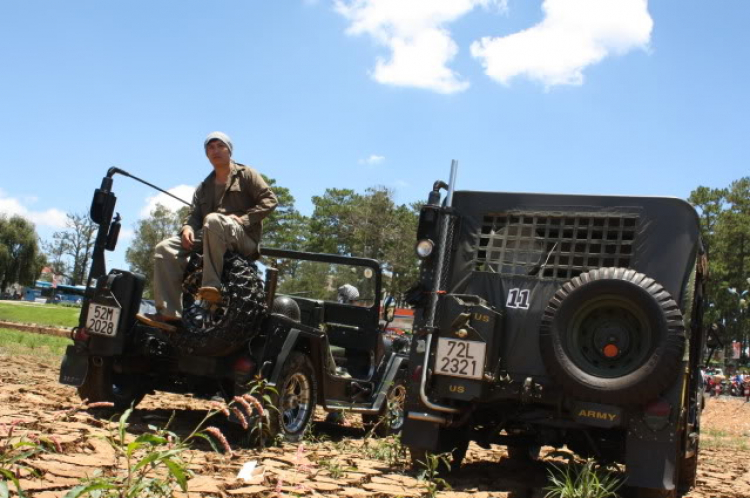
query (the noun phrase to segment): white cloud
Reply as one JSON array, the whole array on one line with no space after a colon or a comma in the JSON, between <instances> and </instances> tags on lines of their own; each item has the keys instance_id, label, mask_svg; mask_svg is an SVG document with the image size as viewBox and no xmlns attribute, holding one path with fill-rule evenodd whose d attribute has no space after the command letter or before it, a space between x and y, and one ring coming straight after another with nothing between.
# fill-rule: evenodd
<instances>
[{"instance_id":1,"label":"white cloud","mask_svg":"<svg viewBox=\"0 0 750 498\"><path fill-rule=\"evenodd\" d=\"M61 228L65 228L66 219L66 215L63 211L53 208L42 211L35 211L28 208L25 204L30 204L35 202L35 198L24 198L28 202L22 202L15 198L9 197L2 191L0 191L0 214L4 214L10 216L15 215L19 215L31 221L37 226L49 227L57 229Z\"/></svg>"},{"instance_id":2,"label":"white cloud","mask_svg":"<svg viewBox=\"0 0 750 498\"><path fill-rule=\"evenodd\" d=\"M146 198L146 203L140 212L140 218L147 218L155 208L157 204L160 204L172 211L176 211L186 205L163 193L158 193L160 194ZM170 193L188 202L191 202L195 188L194 186L184 185L180 185L166 190Z\"/></svg>"},{"instance_id":3,"label":"white cloud","mask_svg":"<svg viewBox=\"0 0 750 498\"><path fill-rule=\"evenodd\" d=\"M647 0L544 0L542 7L545 17L540 23L526 30L503 37L485 37L471 45L471 53L475 58L480 59L487 75L504 84L508 84L512 78L522 76L541 82L547 87L563 84L580 85L583 81L583 70L611 55L620 55L634 49L648 49L653 22L648 12Z\"/></svg>"},{"instance_id":4,"label":"white cloud","mask_svg":"<svg viewBox=\"0 0 750 498\"><path fill-rule=\"evenodd\" d=\"M445 26L466 14L478 6L487 8L493 6L505 11L508 0L334 0L335 10L350 22L347 33L354 36L366 34L391 51L389 59L378 57L372 76L378 83L427 89L442 93L452 93L466 90L470 84L448 66L458 52L458 48Z\"/></svg>"},{"instance_id":5,"label":"white cloud","mask_svg":"<svg viewBox=\"0 0 750 498\"><path fill-rule=\"evenodd\" d=\"M373 154L368 157L364 159L362 159L358 160L359 164L364 164L373 165L381 163L385 160L385 157L383 156Z\"/></svg>"},{"instance_id":6,"label":"white cloud","mask_svg":"<svg viewBox=\"0 0 750 498\"><path fill-rule=\"evenodd\" d=\"M134 237L135 233L133 229L122 226L119 235L119 241L130 240Z\"/></svg>"}]
</instances>

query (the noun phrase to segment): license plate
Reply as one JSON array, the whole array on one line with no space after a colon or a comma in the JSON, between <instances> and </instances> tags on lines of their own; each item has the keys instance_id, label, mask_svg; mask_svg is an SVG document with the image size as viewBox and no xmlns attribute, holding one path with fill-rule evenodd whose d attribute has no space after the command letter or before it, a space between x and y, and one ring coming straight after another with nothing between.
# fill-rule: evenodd
<instances>
[{"instance_id":1,"label":"license plate","mask_svg":"<svg viewBox=\"0 0 750 498\"><path fill-rule=\"evenodd\" d=\"M436 356L436 374L465 378L476 379L482 379L483 375L486 350L486 346L485 342L460 340L445 338L438 338L438 344Z\"/></svg>"},{"instance_id":2,"label":"license plate","mask_svg":"<svg viewBox=\"0 0 750 498\"><path fill-rule=\"evenodd\" d=\"M116 335L121 309L116 307L108 306L95 303L90 303L88 311L86 325L87 332L89 333L111 337Z\"/></svg>"}]
</instances>

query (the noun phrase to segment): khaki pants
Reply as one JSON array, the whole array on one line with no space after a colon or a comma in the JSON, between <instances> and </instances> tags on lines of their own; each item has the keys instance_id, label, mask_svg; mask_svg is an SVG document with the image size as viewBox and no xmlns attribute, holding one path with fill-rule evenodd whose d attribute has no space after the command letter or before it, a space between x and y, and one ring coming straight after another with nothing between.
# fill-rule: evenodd
<instances>
[{"instance_id":1,"label":"khaki pants","mask_svg":"<svg viewBox=\"0 0 750 498\"><path fill-rule=\"evenodd\" d=\"M223 258L226 251L233 251L248 257L257 250L257 243L245 233L243 227L231 217L213 212L205 217L202 231L203 263L202 286L221 289L221 275L223 267ZM190 251L183 248L180 235L163 240L155 247L154 284L155 304L158 312L169 317L180 317L182 312L182 281Z\"/></svg>"}]
</instances>

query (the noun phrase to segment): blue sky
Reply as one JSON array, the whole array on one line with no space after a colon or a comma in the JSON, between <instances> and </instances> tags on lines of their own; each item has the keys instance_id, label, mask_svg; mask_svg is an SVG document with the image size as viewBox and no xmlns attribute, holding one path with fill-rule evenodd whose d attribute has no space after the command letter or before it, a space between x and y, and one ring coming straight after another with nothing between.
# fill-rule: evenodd
<instances>
[{"instance_id":1,"label":"blue sky","mask_svg":"<svg viewBox=\"0 0 750 498\"><path fill-rule=\"evenodd\" d=\"M185 193L211 170L202 150L202 139L211 131L222 130L234 139L236 160L253 166L292 191L301 212L311 214L311 197L330 187L363 189L377 184L395 188L398 203L423 199L435 178L447 178L451 159L459 159L458 189L685 196L698 185L723 187L748 173L748 117L750 113L750 1L545 0L255 0L128 2L26 0L4 3L0 16L0 213L20 213L34 220L42 238L49 238L70 211L84 212L107 167L115 165L161 186ZM115 182L119 210L129 230L146 209L154 192L121 176ZM111 260L121 267L130 229Z\"/></svg>"}]
</instances>

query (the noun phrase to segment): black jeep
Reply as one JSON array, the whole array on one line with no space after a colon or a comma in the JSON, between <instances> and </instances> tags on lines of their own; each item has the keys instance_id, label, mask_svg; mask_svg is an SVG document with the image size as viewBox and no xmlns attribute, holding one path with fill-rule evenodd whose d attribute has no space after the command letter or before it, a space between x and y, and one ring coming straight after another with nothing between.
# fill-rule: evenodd
<instances>
[{"instance_id":1,"label":"black jeep","mask_svg":"<svg viewBox=\"0 0 750 498\"><path fill-rule=\"evenodd\" d=\"M385 299L386 321L381 323L382 272L378 260L263 248L263 264L267 267L265 283L259 277L257 263L228 252L222 276L222 302L212 304L201 300L196 293L200 284L201 256L195 253L188 264L183 285L183 319L176 331L165 331L137 321L145 280L140 274L114 269L106 273L103 251L115 248L120 227L119 215L113 218L116 197L112 191L113 176L118 173L135 178L122 170L111 168L94 195L90 215L99 226L89 280L78 326L72 330L73 345L68 346L61 367L59 382L77 387L80 397L90 402L109 401L119 410L137 404L146 394L158 390L210 398L220 396L227 400L247 392L252 381L262 377L275 393L268 427L292 442L302 437L318 404L328 411L347 410L359 414L381 434L399 431L402 425L408 340L386 338L385 328L394 311L391 298ZM360 297L350 302L336 302L338 284L359 284ZM315 275L306 282L294 280L298 274ZM305 266L317 265L315 270L303 271ZM275 292L287 290L289 296Z\"/></svg>"},{"instance_id":2,"label":"black jeep","mask_svg":"<svg viewBox=\"0 0 750 498\"><path fill-rule=\"evenodd\" d=\"M676 198L568 195L458 191L437 181L419 217L417 253L422 258L420 280L410 296L416 308L403 439L415 460L423 460L426 452L452 452L455 467L460 464L470 440L484 447L494 444L506 445L510 458L536 459L542 445L567 447L582 456L626 464L626 481L636 495L673 496L695 483L700 428L701 366L706 339L702 325L703 293L707 267L699 235L699 220L692 206ZM440 188L449 189L445 201L440 203Z\"/></svg>"}]
</instances>

